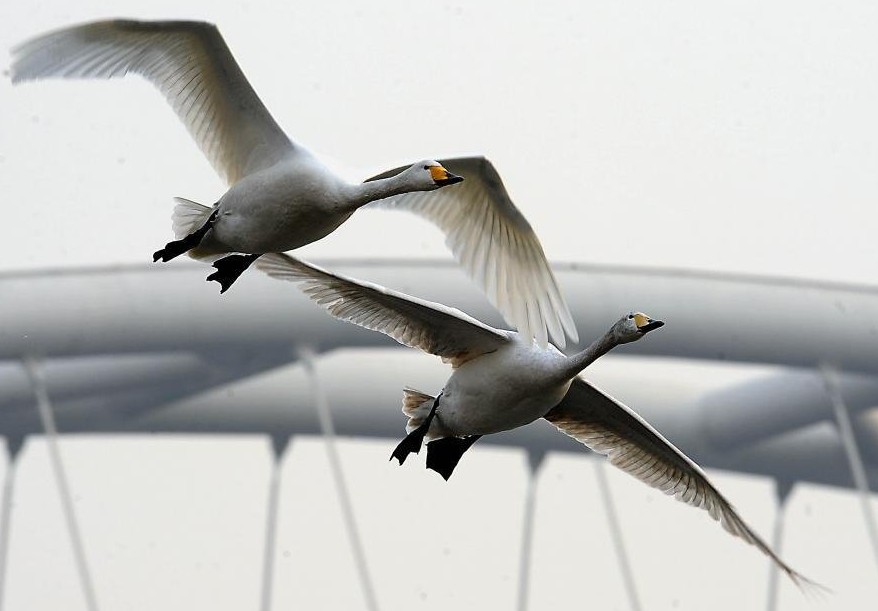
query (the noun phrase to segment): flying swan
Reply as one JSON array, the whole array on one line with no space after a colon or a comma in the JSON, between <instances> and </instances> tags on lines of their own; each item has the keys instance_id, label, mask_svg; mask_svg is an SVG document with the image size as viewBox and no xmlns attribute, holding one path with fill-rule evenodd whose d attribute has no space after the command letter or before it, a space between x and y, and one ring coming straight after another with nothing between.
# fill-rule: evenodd
<instances>
[{"instance_id":1,"label":"flying swan","mask_svg":"<svg viewBox=\"0 0 878 611\"><path fill-rule=\"evenodd\" d=\"M565 346L565 331L574 342L578 340L575 325L534 231L508 196L492 164L482 157L452 158L443 163L427 159L354 185L343 181L303 147L291 141L273 119L245 77L217 28L205 22L112 20L82 24L41 35L13 49L12 82L50 78L113 78L136 72L159 88L229 189L210 208L178 197L172 220L176 239L154 254L154 260L168 261L187 252L193 257L212 261L216 271L207 278L219 282L223 293L261 254L295 249L325 237L347 220L357 209L376 200L413 193L387 202L385 206L413 211L440 226L453 253L510 324L545 347L548 333L559 346ZM441 197L431 197L430 192L462 181L465 173L467 181Z\"/></svg>"},{"instance_id":2,"label":"flying swan","mask_svg":"<svg viewBox=\"0 0 878 611\"><path fill-rule=\"evenodd\" d=\"M262 257L256 266L273 277L296 282L307 296L337 318L388 335L400 343L440 357L454 367L450 378L436 397L410 389L404 390L403 411L408 418L407 435L391 455L402 464L409 453L417 453L427 437L427 466L448 479L465 451L481 436L523 426L543 417L568 435L609 459L610 463L643 482L690 505L704 509L729 532L761 550L798 585L822 588L788 566L748 525L694 462L669 442L635 412L578 376L583 369L617 345L636 341L664 324L641 313L627 314L582 352L567 356L550 344L545 350L513 332L493 328L455 309L402 294L378 285L361 282L336 275L286 255L274 254Z\"/></svg>"}]
</instances>

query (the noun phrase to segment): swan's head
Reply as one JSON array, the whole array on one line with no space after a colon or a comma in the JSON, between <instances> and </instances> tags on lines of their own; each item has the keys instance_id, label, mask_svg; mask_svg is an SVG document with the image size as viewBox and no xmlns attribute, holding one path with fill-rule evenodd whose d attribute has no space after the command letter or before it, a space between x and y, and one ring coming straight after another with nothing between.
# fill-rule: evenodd
<instances>
[{"instance_id":1,"label":"swan's head","mask_svg":"<svg viewBox=\"0 0 878 611\"><path fill-rule=\"evenodd\" d=\"M661 320L655 320L640 312L631 312L626 316L619 320L612 328L612 332L617 342L621 344L636 341L651 331L665 325Z\"/></svg>"},{"instance_id":2,"label":"swan's head","mask_svg":"<svg viewBox=\"0 0 878 611\"><path fill-rule=\"evenodd\" d=\"M434 190L446 186L462 182L464 178L450 172L438 162L434 160L425 160L412 165L407 172L411 174L412 180L423 190Z\"/></svg>"},{"instance_id":3,"label":"swan's head","mask_svg":"<svg viewBox=\"0 0 878 611\"><path fill-rule=\"evenodd\" d=\"M434 160L422 160L406 168L397 168L372 177L365 180L366 183L375 181L393 179L396 187L404 192L423 191L430 191L461 182L465 179L450 172L440 163Z\"/></svg>"}]
</instances>

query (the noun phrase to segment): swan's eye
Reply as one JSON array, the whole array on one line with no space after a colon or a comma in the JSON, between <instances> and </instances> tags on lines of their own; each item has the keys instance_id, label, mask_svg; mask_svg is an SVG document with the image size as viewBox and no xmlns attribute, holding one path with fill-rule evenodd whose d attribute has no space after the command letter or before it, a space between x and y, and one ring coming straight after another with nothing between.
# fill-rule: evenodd
<instances>
[{"instance_id":1,"label":"swan's eye","mask_svg":"<svg viewBox=\"0 0 878 611\"><path fill-rule=\"evenodd\" d=\"M424 170L429 170L431 166L425 165L423 167Z\"/></svg>"},{"instance_id":2,"label":"swan's eye","mask_svg":"<svg viewBox=\"0 0 878 611\"><path fill-rule=\"evenodd\" d=\"M633 314L629 314L627 317L629 320L634 318L634 315Z\"/></svg>"}]
</instances>

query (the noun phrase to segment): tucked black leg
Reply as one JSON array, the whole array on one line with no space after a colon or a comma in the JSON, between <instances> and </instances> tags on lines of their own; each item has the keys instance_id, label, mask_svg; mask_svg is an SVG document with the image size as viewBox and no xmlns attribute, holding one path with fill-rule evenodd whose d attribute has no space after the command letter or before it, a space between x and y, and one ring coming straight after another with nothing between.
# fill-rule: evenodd
<instances>
[{"instance_id":1,"label":"tucked black leg","mask_svg":"<svg viewBox=\"0 0 878 611\"><path fill-rule=\"evenodd\" d=\"M206 280L218 282L222 287L220 293L224 293L238 278L261 254L233 254L225 257L214 262L212 266L218 270L208 276Z\"/></svg>"},{"instance_id":2,"label":"tucked black leg","mask_svg":"<svg viewBox=\"0 0 878 611\"><path fill-rule=\"evenodd\" d=\"M216 220L219 211L215 209L201 228L179 240L175 240L167 243L163 249L156 251L153 255L153 261L156 262L160 259L165 263L188 251L198 246L207 233L212 227Z\"/></svg>"},{"instance_id":3,"label":"tucked black leg","mask_svg":"<svg viewBox=\"0 0 878 611\"><path fill-rule=\"evenodd\" d=\"M397 458L401 466L410 453L419 453L425 437L435 416L441 396L441 392L436 398L428 415L422 424L408 434L397 446L389 459Z\"/></svg>"},{"instance_id":4,"label":"tucked black leg","mask_svg":"<svg viewBox=\"0 0 878 611\"><path fill-rule=\"evenodd\" d=\"M472 435L464 437L448 437L436 440L427 444L427 468L437 472L447 481L465 452L479 439L482 435Z\"/></svg>"}]
</instances>

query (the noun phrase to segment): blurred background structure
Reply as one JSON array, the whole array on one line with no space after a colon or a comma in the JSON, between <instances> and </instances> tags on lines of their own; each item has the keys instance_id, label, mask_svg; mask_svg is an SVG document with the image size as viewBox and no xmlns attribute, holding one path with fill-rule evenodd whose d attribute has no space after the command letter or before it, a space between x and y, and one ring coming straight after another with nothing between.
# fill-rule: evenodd
<instances>
[{"instance_id":1,"label":"blurred background structure","mask_svg":"<svg viewBox=\"0 0 878 611\"><path fill-rule=\"evenodd\" d=\"M0 46L6 48L45 30L108 16L205 19L216 22L263 100L292 137L323 153L354 181L414 159L480 152L492 159L553 260L585 343L627 310L640 309L668 323L644 341L620 348L587 370L585 376L636 410L703 466L745 517L796 569L835 590L825 600L809 601L772 570L767 560L700 514L593 460L585 449L543 423L480 441L447 484L415 458L400 468L386 460L405 428L399 409L403 385L434 393L448 375L445 365L382 337L330 319L290 286L250 272L225 296L203 281L206 267L179 261L163 266L142 263L168 238L172 195L212 202L223 187L158 94L142 81L40 83L18 87L0 81L0 184L4 254L0 266L0 430L6 445L0 518L0 609L433 609L462 608L741 609L871 609L878 594L875 487L878 476L878 295L874 233L878 184L878 8L864 0L839 7L817 2L645 3L552 2L516 7L494 1L452 2L191 3L123 1L0 7ZM503 323L450 260L438 231L405 214L362 212L336 234L299 254L337 271L456 307L499 327Z\"/></svg>"},{"instance_id":2,"label":"blurred background structure","mask_svg":"<svg viewBox=\"0 0 878 611\"><path fill-rule=\"evenodd\" d=\"M27 438L38 436L45 447L77 578L91 609L102 578L88 567L111 562L91 543L104 537L79 526L78 512L101 514L106 510L77 502L58 443L58 433L130 435L189 434L259 436L271 451L258 473L266 487L254 494L263 507L264 550L249 571L261 580L262 608L272 608L276 572L285 555L315 553L297 545L278 555L284 525L307 518L288 512L281 495L303 496L297 502L330 503L341 513L335 524L343 536L334 549L321 536L310 542L327 558L350 566L358 580L336 584L366 608L380 608L385 589L375 584L373 563L408 571L412 555L428 568L436 561L417 549L449 515L429 504L412 508L411 475L431 479L429 496L467 507L443 526L454 530L460 521L506 523L502 536L516 559L504 571L507 597L520 609L547 605L530 583L557 562L577 564L579 556L564 548L576 542L553 522L570 520L575 529L597 529L607 541L586 547L603 558L595 590L614 577L621 582L604 594L621 606L650 607L638 577L663 568L636 567L631 557L650 545L675 564L696 550L702 559L716 555L715 570L729 589L744 576L728 568L720 550L735 542L747 566L763 568L747 580L770 609L779 608L777 576L762 556L728 537L705 517L645 489L617 498L609 484L629 486L599 464L585 471L596 477L587 495L588 509L578 516L564 516L564 501L546 503L538 492L546 477L545 457L559 453L582 457L588 451L544 422L483 440L506 449L492 466L461 476L477 460L473 451L448 485L414 459L398 470L385 459L404 429L399 408L402 384L437 392L447 373L428 357L393 346L386 338L331 319L290 286L252 273L222 300L202 288L203 267L191 264L157 269L151 266L9 274L0 281L11 323L2 330L2 429L9 451L2 519L4 571L15 576L16 560L27 552L9 553L16 497L19 454ZM844 518L861 524L865 535L851 551L869 565L878 557L872 487L878 482L878 422L871 410L878 402L876 363L871 354L878 322L878 288L690 272L598 266L561 266L558 277L573 303L590 302L587 312L574 310L580 332L587 343L635 302L650 312L673 312L663 332L617 351L585 374L627 402L703 466L757 476L768 485L774 518L760 529L778 547L811 549L819 537L807 526L786 530L788 496L805 484L844 490L859 502ZM476 290L451 263L335 262L328 267L432 298L452 293L467 312L500 323ZM282 463L292 455L289 442L315 436L326 446L325 466L309 462L297 467L329 480L337 498L312 499L303 494L308 484L290 482ZM640 529L663 531L676 520L703 522L722 545L712 550L702 542L633 534ZM371 496L396 506L387 513L407 516L398 535L382 537L388 516L372 521L361 516L363 499ZM339 440L376 437L368 466L343 467ZM128 516L131 533L96 545L128 545L151 504L196 502L181 491L177 497L160 497ZM826 567L809 553L785 553L791 563L810 575ZM648 511L655 502L669 505L667 518L657 519ZM490 505L500 491L510 497L502 510ZM431 570L425 569L424 597L432 596ZM638 512L646 512L635 529L625 512ZM453 536L439 539L451 549L464 544ZM155 549L153 562L177 551ZM482 571L495 572L496 564L486 557ZM710 580L708 567L700 566L698 580ZM579 459L566 477L584 470ZM537 543L546 529L553 539ZM455 486L469 476L469 489ZM231 526L215 526L215 537ZM96 450L105 444L91 435ZM479 526L467 537L482 537ZM98 452L99 470L108 469Z\"/></svg>"}]
</instances>

